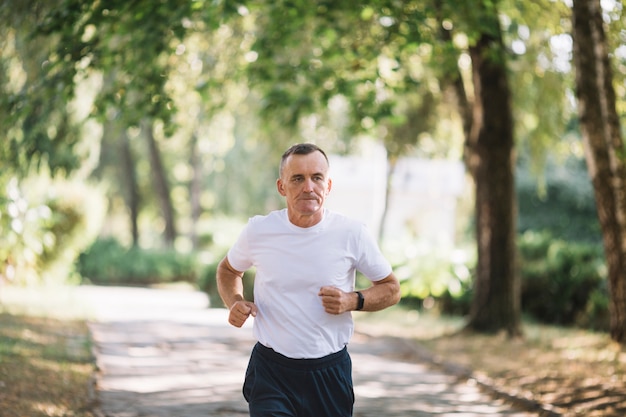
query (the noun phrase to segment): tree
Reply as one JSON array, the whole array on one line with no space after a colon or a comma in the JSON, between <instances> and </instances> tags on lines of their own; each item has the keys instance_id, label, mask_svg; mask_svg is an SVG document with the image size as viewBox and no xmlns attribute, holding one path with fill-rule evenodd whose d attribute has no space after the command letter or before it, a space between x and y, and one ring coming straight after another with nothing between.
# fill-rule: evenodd
<instances>
[{"instance_id":1,"label":"tree","mask_svg":"<svg viewBox=\"0 0 626 417\"><path fill-rule=\"evenodd\" d=\"M134 155L148 155L153 181L152 189L158 203L165 227L164 239L167 244L173 244L177 234L176 214L172 197L168 163L161 150L165 138L170 137L179 129L175 120L176 111L172 88L168 85L181 62L175 58L185 51L184 41L195 32L209 33L215 29L226 15L236 13L236 6L232 4L206 4L202 1L185 1L161 2L143 1L131 2L123 1L93 2L81 0L61 0L57 6L48 10L41 24L35 26L37 35L58 41L45 58L49 69L43 78L44 85L54 85L53 75L62 81L64 94L62 98L66 100L74 95L78 78L98 74L106 75L98 93L91 115L104 123L113 133L113 137L105 137L105 147L121 142L124 167L128 172L116 186L125 197L132 228L133 242L137 243L139 234L137 222L141 201L147 194L138 192L139 184L135 162L125 129L132 128L141 130L141 138L145 140L145 151ZM163 126L162 135L155 135L155 125ZM101 159L102 163L117 164L117 160ZM202 90L207 83L198 82L197 91Z\"/></svg>"},{"instance_id":2,"label":"tree","mask_svg":"<svg viewBox=\"0 0 626 417\"><path fill-rule=\"evenodd\" d=\"M163 164L162 158L154 132L154 128L152 120L148 120L142 123L142 134L145 135L148 147L148 151L154 187L164 221L165 225L164 236L167 245L172 246L177 236L174 211L170 190L169 182Z\"/></svg>"},{"instance_id":3,"label":"tree","mask_svg":"<svg viewBox=\"0 0 626 417\"><path fill-rule=\"evenodd\" d=\"M184 34L183 17L190 12L190 1L183 4L157 4L149 2L117 2L96 3L79 0L61 0L53 7L42 11L40 23L29 28L29 35L46 39L51 47L40 50L36 67L41 66L46 70L39 77L39 82L44 88L29 95L25 101L47 103L51 96L60 102L57 108L68 108L66 104L75 97L80 80L98 74L107 74L89 115L103 121L112 142L119 143L123 170L128 174L120 177L118 183L128 207L133 242L137 243L139 233L137 223L140 196L137 189L135 163L125 130L132 126L140 126L143 120L159 119L169 123L173 108L164 87L167 64L162 57L172 46L172 40ZM143 135L146 140L155 179L155 186L163 211L166 226L165 241L172 243L175 237L174 220L170 195L163 192L167 187L167 176L161 163L158 145L150 131ZM26 107L26 121L37 116L39 124L55 124L54 118ZM69 147L73 143L65 131L60 131L54 139L56 143ZM24 141L38 137L28 130L29 122L22 128ZM35 41L24 44L37 48ZM39 143L34 149L47 149ZM70 147L68 155L77 158Z\"/></svg>"},{"instance_id":4,"label":"tree","mask_svg":"<svg viewBox=\"0 0 626 417\"><path fill-rule=\"evenodd\" d=\"M22 188L24 178L35 172L61 176L74 170L79 164L76 147L79 142L78 122L72 113L73 104L71 98L66 101L63 79L56 74L50 72L45 58L48 52L55 44L55 39L32 35L32 28L39 26L48 12L55 7L57 1L43 2L34 0L16 1L6 0L0 3L0 117L0 197L0 280L28 282L44 269L46 252L60 254L69 245L74 230L64 229L57 235L45 225L56 225L66 219L68 212L59 206L53 222L43 217L42 210L36 211L29 206L30 201ZM51 76L51 84L42 81L46 74ZM80 221L73 221L72 226L80 226ZM52 207L52 201L41 199ZM38 201L43 210L44 203Z\"/></svg>"},{"instance_id":5,"label":"tree","mask_svg":"<svg viewBox=\"0 0 626 417\"><path fill-rule=\"evenodd\" d=\"M625 160L626 150L621 135L619 118L616 109L616 99L613 83L613 78L603 20L600 0L574 0L572 8L572 25L574 44L574 62L576 70L576 94L578 101L579 116L589 174L592 180L607 262L610 294L610 332L613 339L622 344L626 343L626 169Z\"/></svg>"},{"instance_id":6,"label":"tree","mask_svg":"<svg viewBox=\"0 0 626 417\"><path fill-rule=\"evenodd\" d=\"M0 160L3 168L0 177L4 175L17 175L22 178L32 169L46 168L52 175L70 172L78 166L76 147L79 140L78 130L71 114L71 102L73 97L69 92L65 76L52 70L48 64L47 57L56 44L56 39L32 33L32 29L43 24L46 16L55 6L55 2L42 2L34 0L16 1L6 0L0 6L0 17L3 23L0 27L0 125L4 137L0 143Z\"/></svg>"},{"instance_id":7,"label":"tree","mask_svg":"<svg viewBox=\"0 0 626 417\"><path fill-rule=\"evenodd\" d=\"M477 41L469 48L472 64L474 96L472 125L467 145L469 168L474 178L476 189L475 200L476 234L478 257L472 304L468 327L481 331L491 331L506 330L509 335L518 335L520 331L521 308L520 303L519 280L515 267L515 240L514 157L513 119L505 53L497 11L494 2L480 2L477 13L481 24Z\"/></svg>"},{"instance_id":8,"label":"tree","mask_svg":"<svg viewBox=\"0 0 626 417\"><path fill-rule=\"evenodd\" d=\"M124 194L127 207L128 207L132 241L133 246L139 246L139 227L138 223L140 200L140 194L138 188L135 158L130 143L127 132L124 130L119 133L119 142L120 140L119 152L121 163L121 173L124 178L120 178L120 183L126 192Z\"/></svg>"},{"instance_id":9,"label":"tree","mask_svg":"<svg viewBox=\"0 0 626 417\"><path fill-rule=\"evenodd\" d=\"M476 184L476 236L478 256L473 307L468 328L480 331L506 330L510 335L520 334L520 313L519 284L515 269L515 244L513 122L506 54L498 18L497 2L483 1L468 6L455 1L436 2L432 5L419 2L370 1L365 5L346 1L325 5L297 4L289 9L282 2L271 2L259 11L261 27L256 45L261 63L251 66L252 71L261 75L269 88L266 98L280 108L280 102L287 104L296 121L300 114L321 109L334 95L344 95L350 101L353 118L353 132L361 127L368 118L376 128L384 128L390 134L384 137L392 159L398 157L407 143L417 143L421 129L428 128L428 112L419 113L420 106L403 106L413 96L428 97L428 79L417 76L438 61L434 52L423 54L421 46L428 45L430 50L447 53L447 64L457 61L459 52L448 39L441 40L438 28L451 22L460 28L470 40L469 51L472 61L473 102L467 99L457 67L451 72L431 70L428 75L439 74L442 86L456 81L466 135L467 162ZM423 107L433 112L432 101L425 100ZM393 135L408 130L404 135Z\"/></svg>"}]
</instances>

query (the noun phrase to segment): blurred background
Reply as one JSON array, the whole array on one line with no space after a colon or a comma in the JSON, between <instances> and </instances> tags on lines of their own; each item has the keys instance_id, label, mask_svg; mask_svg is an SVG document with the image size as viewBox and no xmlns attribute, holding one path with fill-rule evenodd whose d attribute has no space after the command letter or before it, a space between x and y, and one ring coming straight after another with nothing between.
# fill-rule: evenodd
<instances>
[{"instance_id":1,"label":"blurred background","mask_svg":"<svg viewBox=\"0 0 626 417\"><path fill-rule=\"evenodd\" d=\"M576 80L573 3L559 0L511 0L495 2L430 1L312 2L290 1L156 1L2 0L0 10L0 288L51 285L119 285L150 286L184 282L206 292L214 305L221 306L215 290L215 267L250 216L284 207L275 187L279 158L286 146L303 141L318 143L330 156L333 189L327 206L366 222L403 282L403 304L412 309L472 317L478 329L515 328L520 313L542 322L610 330L608 271L592 179L585 156L585 129L581 129ZM618 127L624 125L626 58L625 15L621 1L600 1L605 52L610 65ZM484 326L476 305L505 300L495 323ZM513 283L492 296L476 301L483 281Z\"/></svg>"}]
</instances>

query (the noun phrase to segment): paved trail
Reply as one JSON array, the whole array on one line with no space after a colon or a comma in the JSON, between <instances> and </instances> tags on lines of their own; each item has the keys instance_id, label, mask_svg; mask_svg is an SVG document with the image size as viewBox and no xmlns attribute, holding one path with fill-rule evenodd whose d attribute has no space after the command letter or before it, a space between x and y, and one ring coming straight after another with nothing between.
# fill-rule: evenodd
<instances>
[{"instance_id":1,"label":"paved trail","mask_svg":"<svg viewBox=\"0 0 626 417\"><path fill-rule=\"evenodd\" d=\"M254 343L249 323L240 329L227 325L225 309L208 309L206 295L196 292L122 288L80 287L77 294L93 308L94 320L90 323L99 372L97 378L97 393L99 400L99 415L109 417L240 417L248 415L246 403L241 394L241 386L250 351ZM399 358L410 357L407 344L395 339L373 338L357 333L348 347L353 361L356 400L354 417L413 417L430 416L481 417L490 416L531 417L539 414L515 410L508 404L492 398L473 385L458 382L456 378L433 369L425 364L404 361Z\"/></svg>"}]
</instances>

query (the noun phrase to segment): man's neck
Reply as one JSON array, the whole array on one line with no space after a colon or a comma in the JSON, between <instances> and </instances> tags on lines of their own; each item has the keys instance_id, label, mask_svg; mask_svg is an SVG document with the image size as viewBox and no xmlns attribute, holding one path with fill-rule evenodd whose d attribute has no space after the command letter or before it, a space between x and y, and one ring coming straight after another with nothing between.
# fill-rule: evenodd
<instances>
[{"instance_id":1,"label":"man's neck","mask_svg":"<svg viewBox=\"0 0 626 417\"><path fill-rule=\"evenodd\" d=\"M310 215L293 215L288 209L288 218L291 223L301 228L308 228L316 225L322 221L324 216L324 209L322 209L317 212Z\"/></svg>"}]
</instances>

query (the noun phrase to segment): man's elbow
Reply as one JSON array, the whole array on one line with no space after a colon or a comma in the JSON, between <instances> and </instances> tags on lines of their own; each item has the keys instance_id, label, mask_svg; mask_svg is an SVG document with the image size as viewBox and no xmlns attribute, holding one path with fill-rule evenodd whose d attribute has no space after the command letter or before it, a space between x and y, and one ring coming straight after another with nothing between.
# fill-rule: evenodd
<instances>
[{"instance_id":1,"label":"man's elbow","mask_svg":"<svg viewBox=\"0 0 626 417\"><path fill-rule=\"evenodd\" d=\"M401 299L401 291L400 284L397 278L392 274L384 279L384 285L386 290L385 299L385 305L383 308L389 307L395 305L399 303Z\"/></svg>"},{"instance_id":2,"label":"man's elbow","mask_svg":"<svg viewBox=\"0 0 626 417\"><path fill-rule=\"evenodd\" d=\"M391 295L390 296L390 306L395 305L399 303L401 299L401 290L399 282L395 279L392 283L390 290Z\"/></svg>"},{"instance_id":3,"label":"man's elbow","mask_svg":"<svg viewBox=\"0 0 626 417\"><path fill-rule=\"evenodd\" d=\"M216 270L216 278L218 281L223 278L225 274L228 270L227 266L228 262L226 258L223 258L218 264Z\"/></svg>"}]
</instances>

